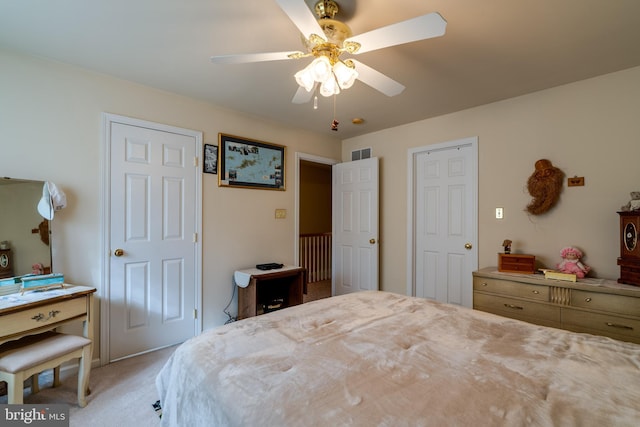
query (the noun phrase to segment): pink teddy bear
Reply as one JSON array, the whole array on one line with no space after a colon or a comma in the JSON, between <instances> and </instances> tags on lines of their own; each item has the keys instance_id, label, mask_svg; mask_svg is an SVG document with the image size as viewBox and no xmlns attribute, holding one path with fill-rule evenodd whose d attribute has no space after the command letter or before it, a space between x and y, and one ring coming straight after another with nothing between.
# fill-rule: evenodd
<instances>
[{"instance_id":1,"label":"pink teddy bear","mask_svg":"<svg viewBox=\"0 0 640 427\"><path fill-rule=\"evenodd\" d=\"M582 263L580 259L583 255L581 251L576 248L572 247L566 247L562 249L561 254L563 261L557 265L557 269L561 272L566 273L570 273L574 274L579 278L584 278L586 274L590 271L590 267Z\"/></svg>"}]
</instances>

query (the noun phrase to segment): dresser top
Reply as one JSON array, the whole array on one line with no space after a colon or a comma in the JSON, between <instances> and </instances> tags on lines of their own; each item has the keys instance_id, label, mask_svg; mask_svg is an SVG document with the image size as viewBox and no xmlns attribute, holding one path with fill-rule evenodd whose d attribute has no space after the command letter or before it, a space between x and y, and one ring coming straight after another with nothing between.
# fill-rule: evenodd
<instances>
[{"instance_id":1,"label":"dresser top","mask_svg":"<svg viewBox=\"0 0 640 427\"><path fill-rule=\"evenodd\" d=\"M474 277L483 277L506 280L530 284L554 286L589 291L640 297L640 287L636 286L619 283L613 280L589 277L572 282L552 279L546 279L543 273L525 274L519 273L499 272L496 267L487 267L473 272Z\"/></svg>"},{"instance_id":2,"label":"dresser top","mask_svg":"<svg viewBox=\"0 0 640 427\"><path fill-rule=\"evenodd\" d=\"M36 290L26 291L23 293L19 292L0 296L0 315L6 314L17 310L21 310L28 306L35 306L71 298L77 298L81 296L95 292L95 288L87 286L73 285L65 284L65 288L55 288L47 290Z\"/></svg>"}]
</instances>

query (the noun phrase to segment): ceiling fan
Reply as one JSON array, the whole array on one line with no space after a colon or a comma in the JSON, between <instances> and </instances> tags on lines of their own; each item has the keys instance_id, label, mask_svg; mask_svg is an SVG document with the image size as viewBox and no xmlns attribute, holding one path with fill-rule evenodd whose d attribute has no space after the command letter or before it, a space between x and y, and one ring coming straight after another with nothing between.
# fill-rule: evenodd
<instances>
[{"instance_id":1,"label":"ceiling fan","mask_svg":"<svg viewBox=\"0 0 640 427\"><path fill-rule=\"evenodd\" d=\"M338 13L339 7L334 0L319 0L315 6L316 18L303 0L276 0L281 9L286 13L300 31L306 51L282 52L213 56L210 61L220 64L230 64L245 63L314 57L313 61L302 70L295 74L295 78L300 87L293 98L292 103L304 103L309 101L318 87L321 94L327 96L338 94L340 90L350 88L356 79L390 97L400 94L405 88L402 84L354 59L342 59L341 54L356 55L392 46L445 35L446 22L441 15L435 12L420 16L383 27L355 36L347 25L332 18Z\"/></svg>"}]
</instances>

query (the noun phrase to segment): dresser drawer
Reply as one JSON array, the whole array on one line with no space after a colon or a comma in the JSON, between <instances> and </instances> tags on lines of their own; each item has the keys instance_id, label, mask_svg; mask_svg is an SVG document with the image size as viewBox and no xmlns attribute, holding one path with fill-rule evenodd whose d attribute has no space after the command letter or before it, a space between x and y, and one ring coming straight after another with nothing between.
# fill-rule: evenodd
<instances>
[{"instance_id":1,"label":"dresser drawer","mask_svg":"<svg viewBox=\"0 0 640 427\"><path fill-rule=\"evenodd\" d=\"M485 292L495 293L507 296L537 300L545 302L549 300L549 287L502 280L480 277L474 277L473 282L474 290Z\"/></svg>"},{"instance_id":2,"label":"dresser drawer","mask_svg":"<svg viewBox=\"0 0 640 427\"><path fill-rule=\"evenodd\" d=\"M481 292L474 292L474 307L481 310L514 318L529 321L533 323L555 326L559 325L561 320L560 307L552 305L518 299L480 293Z\"/></svg>"},{"instance_id":3,"label":"dresser drawer","mask_svg":"<svg viewBox=\"0 0 640 427\"><path fill-rule=\"evenodd\" d=\"M562 310L562 323L572 330L571 325L577 326L584 330L592 330L600 332L601 334L610 336L617 338L618 336L640 338L640 320L621 317L612 315L602 314L579 310L565 309Z\"/></svg>"},{"instance_id":4,"label":"dresser drawer","mask_svg":"<svg viewBox=\"0 0 640 427\"><path fill-rule=\"evenodd\" d=\"M87 297L81 297L59 302L12 313L0 317L0 336L8 336L33 329L36 329L61 322L70 319L86 314L87 310Z\"/></svg>"},{"instance_id":5,"label":"dresser drawer","mask_svg":"<svg viewBox=\"0 0 640 427\"><path fill-rule=\"evenodd\" d=\"M640 316L640 298L620 295L607 294L577 290L572 290L571 295L571 306L603 311L626 315L636 316Z\"/></svg>"}]
</instances>

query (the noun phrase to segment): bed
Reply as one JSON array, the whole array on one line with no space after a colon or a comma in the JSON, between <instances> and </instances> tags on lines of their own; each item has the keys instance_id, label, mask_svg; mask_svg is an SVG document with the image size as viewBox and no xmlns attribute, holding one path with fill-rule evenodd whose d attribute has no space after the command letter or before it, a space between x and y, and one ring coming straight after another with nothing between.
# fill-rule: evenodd
<instances>
[{"instance_id":1,"label":"bed","mask_svg":"<svg viewBox=\"0 0 640 427\"><path fill-rule=\"evenodd\" d=\"M526 425L597 426L637 426L640 422L640 345L535 325L457 306L385 292L367 291L324 299L236 322L203 333L179 346L156 378L163 414L160 422L164 426L520 426Z\"/></svg>"}]
</instances>

